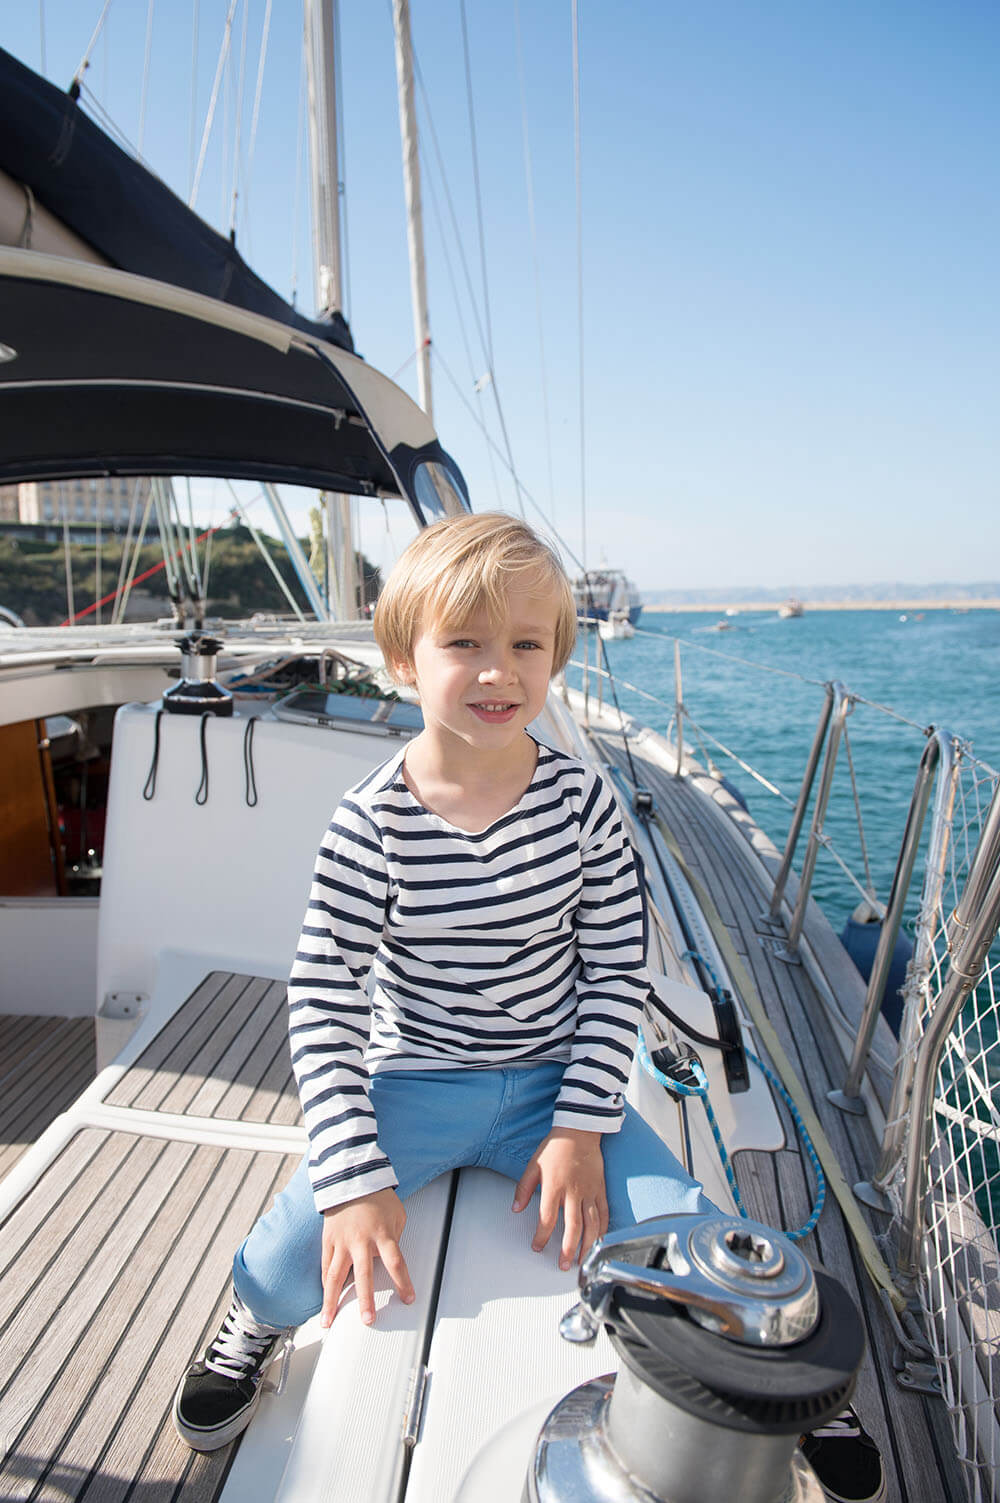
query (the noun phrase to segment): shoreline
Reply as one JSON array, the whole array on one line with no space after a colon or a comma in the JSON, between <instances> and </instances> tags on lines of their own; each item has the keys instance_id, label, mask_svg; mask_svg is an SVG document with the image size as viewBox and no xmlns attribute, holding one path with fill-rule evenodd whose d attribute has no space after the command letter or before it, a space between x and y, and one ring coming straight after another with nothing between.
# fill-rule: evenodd
<instances>
[{"instance_id":1,"label":"shoreline","mask_svg":"<svg viewBox=\"0 0 1000 1503\"><path fill-rule=\"evenodd\" d=\"M917 614L932 611L970 612L976 610L1000 610L1000 598L988 598L972 600L936 600L901 598L881 600L838 600L803 602L805 615L829 611L897 611ZM723 615L728 610L735 611L737 616L748 614L777 614L782 601L746 602L733 603L724 598L712 603L644 603L643 613L697 613Z\"/></svg>"}]
</instances>

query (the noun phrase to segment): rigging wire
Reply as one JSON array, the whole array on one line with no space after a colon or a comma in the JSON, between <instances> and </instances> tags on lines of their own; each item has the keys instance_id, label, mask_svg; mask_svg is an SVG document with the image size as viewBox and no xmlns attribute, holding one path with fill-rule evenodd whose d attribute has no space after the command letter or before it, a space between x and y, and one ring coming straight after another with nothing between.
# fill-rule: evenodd
<instances>
[{"instance_id":1,"label":"rigging wire","mask_svg":"<svg viewBox=\"0 0 1000 1503\"><path fill-rule=\"evenodd\" d=\"M302 193L304 178L304 132L306 113L306 80L307 70L305 37L300 52L300 61L296 135L295 176L292 225L290 298L293 309L297 304L299 245Z\"/></svg>"},{"instance_id":2,"label":"rigging wire","mask_svg":"<svg viewBox=\"0 0 1000 1503\"><path fill-rule=\"evenodd\" d=\"M247 163L244 175L244 219L247 226L251 175L254 162L262 94L264 71L268 46L272 7L272 0L266 0L265 13L262 26L254 100L252 112Z\"/></svg>"},{"instance_id":3,"label":"rigging wire","mask_svg":"<svg viewBox=\"0 0 1000 1503\"><path fill-rule=\"evenodd\" d=\"M243 22L234 108L235 118L232 170L232 185L230 197L229 229L231 239L235 242L239 183L241 167L240 153L241 149L244 106L245 70L249 23L249 0L244 0L243 11Z\"/></svg>"},{"instance_id":4,"label":"rigging wire","mask_svg":"<svg viewBox=\"0 0 1000 1503\"><path fill-rule=\"evenodd\" d=\"M553 461L543 320L543 308L531 154L527 107L525 74L519 0L514 0L514 17L521 111L523 152L535 292L536 314L539 348L543 425L547 463L550 517L554 518L555 506Z\"/></svg>"},{"instance_id":5,"label":"rigging wire","mask_svg":"<svg viewBox=\"0 0 1000 1503\"><path fill-rule=\"evenodd\" d=\"M104 26L105 20L111 4L111 0L105 0L101 13L81 60L74 75L73 82L78 88L81 83L84 73L90 65L90 57Z\"/></svg>"},{"instance_id":6,"label":"rigging wire","mask_svg":"<svg viewBox=\"0 0 1000 1503\"><path fill-rule=\"evenodd\" d=\"M280 573L272 556L263 543L261 538L249 516L249 508L244 505L238 496L231 480L226 479L226 484L232 497L235 508L251 535L261 555L277 582L283 594L300 622L305 622L305 616Z\"/></svg>"},{"instance_id":7,"label":"rigging wire","mask_svg":"<svg viewBox=\"0 0 1000 1503\"><path fill-rule=\"evenodd\" d=\"M125 536L123 540L117 584L111 616L111 624L116 623L130 548L131 548L141 486L141 482L138 478L134 481Z\"/></svg>"},{"instance_id":8,"label":"rigging wire","mask_svg":"<svg viewBox=\"0 0 1000 1503\"><path fill-rule=\"evenodd\" d=\"M46 34L44 4L44 0L39 0L39 25L40 47L40 72L43 77L47 75L46 46Z\"/></svg>"},{"instance_id":9,"label":"rigging wire","mask_svg":"<svg viewBox=\"0 0 1000 1503\"><path fill-rule=\"evenodd\" d=\"M337 0L333 0L335 95L337 141L337 177L336 190L340 203L339 217L341 228L341 311L349 326L351 302L349 237L347 213L346 169L346 135L344 123L344 91L342 85L342 59L343 55L340 24L340 8Z\"/></svg>"},{"instance_id":10,"label":"rigging wire","mask_svg":"<svg viewBox=\"0 0 1000 1503\"><path fill-rule=\"evenodd\" d=\"M494 400L499 408L499 400L486 331L481 316L464 247L464 237L460 230L428 93L424 83L415 47L413 53L414 72L425 118L428 126L443 190L448 209L453 235L464 277L468 297L484 356L488 365L488 383L493 386ZM463 338L466 342L473 388L481 399L487 381L482 377L477 378L467 339L460 300L454 290L454 277L452 276L453 293ZM446 263L451 273L450 259L447 251L447 238L442 227L433 179L428 173L431 198L438 219ZM504 461L516 485L518 481L512 458L509 454ZM498 505L502 505L497 476L491 458L490 463L494 484L497 490ZM487 438L488 452L496 447L491 438ZM474 419L486 435L486 429L481 419ZM431 352L433 359L437 348L432 345Z\"/></svg>"},{"instance_id":11,"label":"rigging wire","mask_svg":"<svg viewBox=\"0 0 1000 1503\"><path fill-rule=\"evenodd\" d=\"M585 415L583 266L582 231L582 188L579 28L578 0L572 0L572 48L576 221L577 307L579 361L578 374L579 387L578 396L580 455L580 495L581 555L587 559Z\"/></svg>"},{"instance_id":12,"label":"rigging wire","mask_svg":"<svg viewBox=\"0 0 1000 1503\"><path fill-rule=\"evenodd\" d=\"M473 171L473 176L483 292L483 302L486 337L486 350L490 383L501 431L510 462L510 470L514 480L518 506L523 517L525 513L518 476L514 463L509 436L496 380L489 293L485 232L482 203L477 139L465 0L460 0L460 10Z\"/></svg>"},{"instance_id":13,"label":"rigging wire","mask_svg":"<svg viewBox=\"0 0 1000 1503\"><path fill-rule=\"evenodd\" d=\"M144 62L140 102L137 148L138 156L142 158L149 84L153 26L154 8L155 0L148 0L145 40Z\"/></svg>"},{"instance_id":14,"label":"rigging wire","mask_svg":"<svg viewBox=\"0 0 1000 1503\"><path fill-rule=\"evenodd\" d=\"M194 208L196 203L218 100L219 92L231 44L233 18L239 0L230 0L210 99L203 130L199 155L187 207Z\"/></svg>"},{"instance_id":15,"label":"rigging wire","mask_svg":"<svg viewBox=\"0 0 1000 1503\"><path fill-rule=\"evenodd\" d=\"M488 280L477 140L465 0L460 0L460 13L472 162L474 190L482 283L482 293L485 324L485 347L489 367L493 369L494 359Z\"/></svg>"},{"instance_id":16,"label":"rigging wire","mask_svg":"<svg viewBox=\"0 0 1000 1503\"><path fill-rule=\"evenodd\" d=\"M190 101L188 135L188 185L189 201L193 185L195 170L195 146L197 111L197 96L199 29L200 19L199 0L192 0L192 44Z\"/></svg>"}]
</instances>

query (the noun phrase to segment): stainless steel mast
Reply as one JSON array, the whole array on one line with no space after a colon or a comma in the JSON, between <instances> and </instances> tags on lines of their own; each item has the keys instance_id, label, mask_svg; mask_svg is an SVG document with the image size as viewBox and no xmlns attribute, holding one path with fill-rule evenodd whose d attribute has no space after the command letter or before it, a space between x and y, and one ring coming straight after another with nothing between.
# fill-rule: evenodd
<instances>
[{"instance_id":1,"label":"stainless steel mast","mask_svg":"<svg viewBox=\"0 0 1000 1503\"><path fill-rule=\"evenodd\" d=\"M305 40L308 86L315 295L319 316L342 311L342 294L335 56L336 0L304 0ZM331 613L343 620L358 617L360 605L349 496L337 493L322 494L327 526L328 574L328 603Z\"/></svg>"},{"instance_id":2,"label":"stainless steel mast","mask_svg":"<svg viewBox=\"0 0 1000 1503\"><path fill-rule=\"evenodd\" d=\"M433 420L430 363L430 336L423 240L421 186L417 128L414 101L413 68L409 8L409 0L393 0L393 15L404 182L407 210L407 225L418 383L418 401L432 423Z\"/></svg>"}]
</instances>

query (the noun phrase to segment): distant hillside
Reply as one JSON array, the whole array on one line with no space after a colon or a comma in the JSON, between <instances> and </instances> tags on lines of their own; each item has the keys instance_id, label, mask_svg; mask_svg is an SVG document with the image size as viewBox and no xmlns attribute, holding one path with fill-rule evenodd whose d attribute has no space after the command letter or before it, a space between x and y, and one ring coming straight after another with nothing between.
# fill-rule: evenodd
<instances>
[{"instance_id":1,"label":"distant hillside","mask_svg":"<svg viewBox=\"0 0 1000 1503\"><path fill-rule=\"evenodd\" d=\"M1000 581L969 583L939 582L919 585L895 580L861 585L791 585L773 588L751 587L642 590L645 605L665 607L701 607L779 604L790 598L800 599L807 605L841 604L872 605L888 602L984 602L1000 600Z\"/></svg>"}]
</instances>

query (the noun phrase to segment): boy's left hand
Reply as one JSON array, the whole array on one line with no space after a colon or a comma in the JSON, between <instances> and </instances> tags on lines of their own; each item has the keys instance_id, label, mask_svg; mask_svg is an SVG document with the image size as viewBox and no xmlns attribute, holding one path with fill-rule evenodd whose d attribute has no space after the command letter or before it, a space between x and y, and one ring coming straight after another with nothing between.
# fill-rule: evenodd
<instances>
[{"instance_id":1,"label":"boy's left hand","mask_svg":"<svg viewBox=\"0 0 1000 1503\"><path fill-rule=\"evenodd\" d=\"M532 1243L533 1250L541 1252L548 1243L562 1209L564 1227L559 1259L559 1267L567 1271L575 1260L581 1260L595 1240L607 1231L609 1222L600 1133L567 1128L554 1128L537 1148L516 1188L512 1209L518 1213L526 1207L536 1187L541 1184L539 1217Z\"/></svg>"}]
</instances>

